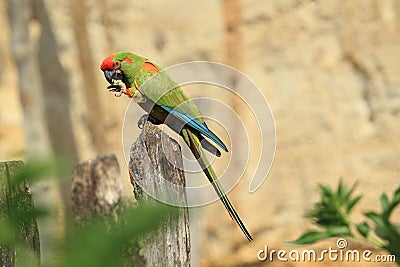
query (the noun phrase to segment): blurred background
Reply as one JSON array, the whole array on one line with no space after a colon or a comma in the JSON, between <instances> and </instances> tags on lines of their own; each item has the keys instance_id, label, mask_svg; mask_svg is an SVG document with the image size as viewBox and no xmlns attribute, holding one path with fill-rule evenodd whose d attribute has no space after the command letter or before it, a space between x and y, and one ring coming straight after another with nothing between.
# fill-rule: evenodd
<instances>
[{"instance_id":1,"label":"blurred background","mask_svg":"<svg viewBox=\"0 0 400 267\"><path fill-rule=\"evenodd\" d=\"M191 60L206 60L224 63L236 68L250 77L259 87L267 99L274 115L277 141L275 159L269 176L260 189L253 194L247 192L250 177L246 175L229 196L256 239L250 245L219 203L192 210L193 232L193 259L202 266L223 266L257 261L257 252L267 244L272 249L293 249L285 241L296 239L311 223L302 216L318 198L316 187L323 182L335 186L341 177L347 183L359 182L357 192L365 195L354 213L379 207L378 197L383 190L390 195L400 183L400 0L305 1L297 0L272 1L238 0L192 2L180 0L161 1L49 0L0 0L0 22L3 26L0 38L0 161L26 159L27 155L48 155L59 153L69 156L72 162L89 159L100 153L111 152L118 156L126 186L127 195L133 198L121 147L122 122L129 99L112 97L105 89L107 85L99 66L104 57L118 51L130 51L149 58L165 67ZM250 162L248 169L253 168L257 162ZM400 215L398 211L394 220L399 221ZM249 128L250 140L253 133Z\"/></svg>"}]
</instances>

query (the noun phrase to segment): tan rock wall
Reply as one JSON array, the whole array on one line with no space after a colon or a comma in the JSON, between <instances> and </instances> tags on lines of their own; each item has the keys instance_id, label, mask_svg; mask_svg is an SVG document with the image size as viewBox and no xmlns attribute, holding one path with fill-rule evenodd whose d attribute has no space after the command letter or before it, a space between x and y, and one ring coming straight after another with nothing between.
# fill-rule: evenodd
<instances>
[{"instance_id":1,"label":"tan rock wall","mask_svg":"<svg viewBox=\"0 0 400 267\"><path fill-rule=\"evenodd\" d=\"M359 191L365 196L355 213L367 208L378 208L377 200L382 190L391 194L399 184L400 164L400 2L395 0L309 1L269 1L241 0L240 5L240 39L241 49L237 68L254 80L268 100L275 118L277 143L276 156L270 175L260 190L253 194L246 194L250 177L246 177L230 195L239 212L255 236L255 242L248 245L219 203L191 212L198 222L197 231L198 242L195 246L199 252L195 257L205 263L256 261L256 254L266 243L276 248L288 246L282 241L295 239L310 223L301 216L317 198L316 185L322 183L336 185L340 177L349 183L359 180ZM96 1L86 0L89 37L97 78L98 91L106 110L106 118L98 118L106 123L108 140L122 163L123 159L120 143L121 125L128 99L114 99L103 89L106 85L98 66L102 58L115 51L129 50L150 58L164 67L190 60L208 60L220 62L230 62L226 55L225 30L222 1ZM70 2L46 0L47 6L60 49L60 57L70 79L74 94L74 114L81 158L94 157L85 127L85 109L78 90L83 86L70 13ZM5 160L23 157L22 117L18 101L16 71L9 53L9 31L5 28L0 38L1 63L7 62L0 75L0 158ZM3 0L0 7L2 25L7 25L6 6ZM249 169L254 168L256 163L250 162ZM394 219L400 221L400 216L398 211ZM10 146L14 141L21 145ZM249 129L251 137L255 130ZM126 187L131 191L127 179Z\"/></svg>"}]
</instances>

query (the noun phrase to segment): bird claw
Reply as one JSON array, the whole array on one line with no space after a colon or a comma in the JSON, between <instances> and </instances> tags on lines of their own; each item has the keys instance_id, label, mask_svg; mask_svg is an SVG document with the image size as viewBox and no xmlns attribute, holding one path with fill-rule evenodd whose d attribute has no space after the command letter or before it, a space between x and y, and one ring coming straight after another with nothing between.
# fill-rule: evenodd
<instances>
[{"instance_id":1,"label":"bird claw","mask_svg":"<svg viewBox=\"0 0 400 267\"><path fill-rule=\"evenodd\" d=\"M108 92L118 92L115 95L115 96L120 97L122 94L122 89L120 85L118 84L112 84L110 85L106 88L110 91Z\"/></svg>"},{"instance_id":2,"label":"bird claw","mask_svg":"<svg viewBox=\"0 0 400 267\"><path fill-rule=\"evenodd\" d=\"M113 80L113 83L106 88L110 91L108 92L116 92L116 94L113 94L117 97L120 97L124 92L126 88L125 84L122 81L118 80Z\"/></svg>"},{"instance_id":3,"label":"bird claw","mask_svg":"<svg viewBox=\"0 0 400 267\"><path fill-rule=\"evenodd\" d=\"M137 123L139 129L143 129L146 122L147 120L148 122L149 116L148 114L145 114L141 116Z\"/></svg>"}]
</instances>

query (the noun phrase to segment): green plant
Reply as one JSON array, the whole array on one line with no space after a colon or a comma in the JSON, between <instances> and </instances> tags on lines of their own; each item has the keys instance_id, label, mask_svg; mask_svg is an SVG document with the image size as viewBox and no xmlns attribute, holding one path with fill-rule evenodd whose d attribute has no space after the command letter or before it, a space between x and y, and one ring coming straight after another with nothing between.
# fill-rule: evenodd
<instances>
[{"instance_id":1,"label":"green plant","mask_svg":"<svg viewBox=\"0 0 400 267\"><path fill-rule=\"evenodd\" d=\"M299 238L290 242L293 244L308 244L332 237L348 237L352 238L356 241L377 248L381 248L386 250L391 254L395 255L397 263L400 264L400 225L391 221L391 215L396 207L400 204L400 186L394 193L391 199L384 193L380 196L381 212L369 211L364 213L366 220L360 223L356 223L351 219L350 215L355 205L359 202L362 197L361 195L353 196L356 184L350 187L340 181L336 190L332 189L329 185L319 185L319 192L321 198L319 202L315 203L312 209L306 213L306 217L310 218L313 222L321 230L308 230L302 234Z\"/></svg>"}]
</instances>

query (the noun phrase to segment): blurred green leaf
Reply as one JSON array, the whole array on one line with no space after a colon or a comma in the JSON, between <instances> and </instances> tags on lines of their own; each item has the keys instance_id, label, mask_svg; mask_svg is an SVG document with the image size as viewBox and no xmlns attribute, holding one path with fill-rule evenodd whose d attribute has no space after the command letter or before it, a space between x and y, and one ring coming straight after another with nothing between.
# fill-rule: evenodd
<instances>
[{"instance_id":1,"label":"blurred green leaf","mask_svg":"<svg viewBox=\"0 0 400 267\"><path fill-rule=\"evenodd\" d=\"M4 245L8 245L13 243L13 236L14 228L12 224L11 224L7 221L0 221L0 244Z\"/></svg>"},{"instance_id":2,"label":"blurred green leaf","mask_svg":"<svg viewBox=\"0 0 400 267\"><path fill-rule=\"evenodd\" d=\"M24 183L27 179L30 183L44 178L48 179L58 173L63 172L64 168L63 169L64 164L63 164L58 160L53 160L51 161L47 160L45 161L32 161L25 164L21 170L13 177L11 177L10 184L11 188Z\"/></svg>"},{"instance_id":3,"label":"blurred green leaf","mask_svg":"<svg viewBox=\"0 0 400 267\"><path fill-rule=\"evenodd\" d=\"M13 209L14 212L10 218L11 222L17 224L21 223L28 220L35 220L39 218L46 217L50 215L50 213L48 210L39 208L36 208L31 210L25 209L27 210L17 209Z\"/></svg>"},{"instance_id":4,"label":"blurred green leaf","mask_svg":"<svg viewBox=\"0 0 400 267\"><path fill-rule=\"evenodd\" d=\"M355 183L350 189L342 180L342 178L339 182L338 188L337 190L336 197L338 201L338 205L341 206L345 205L344 204L349 202L350 198L351 195L356 187L357 184Z\"/></svg>"},{"instance_id":5,"label":"blurred green leaf","mask_svg":"<svg viewBox=\"0 0 400 267\"><path fill-rule=\"evenodd\" d=\"M321 240L331 237L329 233L325 232L315 231L310 230L306 232L297 239L293 241L290 241L291 244L299 245L304 244L309 244L314 243Z\"/></svg>"},{"instance_id":6,"label":"blurred green leaf","mask_svg":"<svg viewBox=\"0 0 400 267\"><path fill-rule=\"evenodd\" d=\"M20 267L18 266L29 267L41 267L40 262L39 255L38 255L29 248L22 244L17 244L16 247L17 262L15 266Z\"/></svg>"},{"instance_id":7,"label":"blurred green leaf","mask_svg":"<svg viewBox=\"0 0 400 267\"><path fill-rule=\"evenodd\" d=\"M387 209L389 201L387 195L384 193L383 192L380 198L380 202L382 210L383 210Z\"/></svg>"},{"instance_id":8,"label":"blurred green leaf","mask_svg":"<svg viewBox=\"0 0 400 267\"><path fill-rule=\"evenodd\" d=\"M382 213L382 217L386 220L388 221L390 216L393 211L400 203L400 186L395 192L391 201L388 200L388 203L385 209L383 209Z\"/></svg>"},{"instance_id":9,"label":"blurred green leaf","mask_svg":"<svg viewBox=\"0 0 400 267\"><path fill-rule=\"evenodd\" d=\"M395 191L393 199L393 202L397 202L397 204L400 200L400 187Z\"/></svg>"},{"instance_id":10,"label":"blurred green leaf","mask_svg":"<svg viewBox=\"0 0 400 267\"><path fill-rule=\"evenodd\" d=\"M111 228L103 221L94 221L70 236L60 251L63 251L62 260L59 266L67 267L74 266L95 267L99 266L118 267L122 265L122 255L124 250L131 241L152 230L170 216L177 214L177 209L163 204L159 204L154 206L131 208L127 210L120 216L124 217L125 223L114 224Z\"/></svg>"},{"instance_id":11,"label":"blurred green leaf","mask_svg":"<svg viewBox=\"0 0 400 267\"><path fill-rule=\"evenodd\" d=\"M349 213L350 213L354 206L359 202L362 197L362 195L360 195L352 199L350 199L347 203L346 212Z\"/></svg>"},{"instance_id":12,"label":"blurred green leaf","mask_svg":"<svg viewBox=\"0 0 400 267\"><path fill-rule=\"evenodd\" d=\"M356 186L356 183L350 188L341 181L340 180L337 190L335 191L328 185L320 185L319 188L321 199L319 202L314 205L313 209L307 212L306 216L312 219L314 223L320 226L325 227L333 225L336 226L349 226L349 215L353 207L358 203L361 198L361 195L352 198L352 194Z\"/></svg>"},{"instance_id":13,"label":"blurred green leaf","mask_svg":"<svg viewBox=\"0 0 400 267\"><path fill-rule=\"evenodd\" d=\"M320 185L319 187L321 194L322 198L322 202L324 203L328 202L333 199L335 198L335 194L331 187L328 185Z\"/></svg>"},{"instance_id":14,"label":"blurred green leaf","mask_svg":"<svg viewBox=\"0 0 400 267\"><path fill-rule=\"evenodd\" d=\"M369 225L365 222L358 224L357 225L357 229L360 234L364 237L367 237L369 233L370 229Z\"/></svg>"},{"instance_id":15,"label":"blurred green leaf","mask_svg":"<svg viewBox=\"0 0 400 267\"><path fill-rule=\"evenodd\" d=\"M375 212L369 211L370 212L365 212L364 215L371 220L377 225L381 226L382 227L384 226L384 222L381 216Z\"/></svg>"},{"instance_id":16,"label":"blurred green leaf","mask_svg":"<svg viewBox=\"0 0 400 267\"><path fill-rule=\"evenodd\" d=\"M335 237L350 236L352 235L350 230L348 226L341 226L331 225L326 227L327 232L329 233L331 237Z\"/></svg>"}]
</instances>

